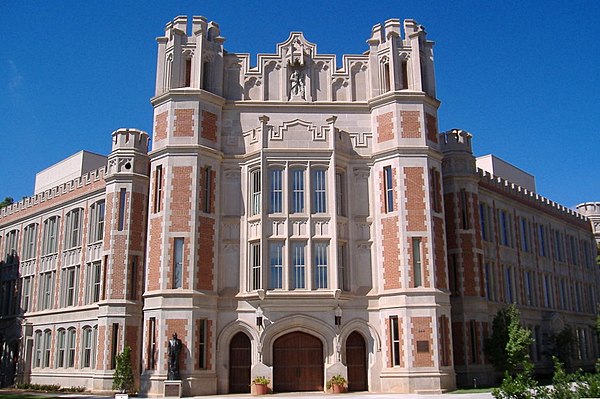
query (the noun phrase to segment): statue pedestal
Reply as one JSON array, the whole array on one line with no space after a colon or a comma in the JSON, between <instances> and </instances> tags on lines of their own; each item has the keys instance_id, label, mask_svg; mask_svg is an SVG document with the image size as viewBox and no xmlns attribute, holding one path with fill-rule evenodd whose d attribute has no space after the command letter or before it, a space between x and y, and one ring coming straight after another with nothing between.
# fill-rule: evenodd
<instances>
[{"instance_id":1,"label":"statue pedestal","mask_svg":"<svg viewBox=\"0 0 600 399\"><path fill-rule=\"evenodd\" d=\"M182 384L180 380L167 380L165 381L164 382L164 389L163 393L164 393L163 397L170 397L181 398L182 394Z\"/></svg>"}]
</instances>

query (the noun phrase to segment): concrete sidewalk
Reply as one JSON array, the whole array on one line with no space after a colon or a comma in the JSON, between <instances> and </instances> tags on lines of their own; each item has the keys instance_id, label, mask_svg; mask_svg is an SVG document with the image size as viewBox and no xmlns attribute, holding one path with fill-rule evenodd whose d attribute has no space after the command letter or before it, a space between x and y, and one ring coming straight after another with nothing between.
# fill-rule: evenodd
<instances>
[{"instance_id":1,"label":"concrete sidewalk","mask_svg":"<svg viewBox=\"0 0 600 399\"><path fill-rule=\"evenodd\" d=\"M274 399L338 399L348 398L349 399L492 399L491 393L481 393L455 394L451 393L441 394L389 394L361 392L357 393L353 392L338 394L327 394L319 392L302 392L298 393L286 393L263 395L265 399L273 398ZM258 398L247 394L232 395L226 394L224 395L219 395L199 396L193 398L195 399L241 399Z\"/></svg>"}]
</instances>

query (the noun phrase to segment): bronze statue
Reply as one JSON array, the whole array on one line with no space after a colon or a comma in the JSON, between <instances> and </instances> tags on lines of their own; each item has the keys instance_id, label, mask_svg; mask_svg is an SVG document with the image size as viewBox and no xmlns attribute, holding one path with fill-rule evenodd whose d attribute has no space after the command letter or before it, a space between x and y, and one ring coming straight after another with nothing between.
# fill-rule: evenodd
<instances>
[{"instance_id":1,"label":"bronze statue","mask_svg":"<svg viewBox=\"0 0 600 399\"><path fill-rule=\"evenodd\" d=\"M182 341L178 338L176 333L174 333L168 343L168 380L180 380L179 367L179 354L181 350L182 346Z\"/></svg>"}]
</instances>

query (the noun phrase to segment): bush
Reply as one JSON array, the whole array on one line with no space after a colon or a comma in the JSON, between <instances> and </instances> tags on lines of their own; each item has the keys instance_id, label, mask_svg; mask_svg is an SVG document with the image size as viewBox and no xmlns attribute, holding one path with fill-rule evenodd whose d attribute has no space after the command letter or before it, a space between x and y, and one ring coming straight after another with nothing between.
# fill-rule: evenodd
<instances>
[{"instance_id":1,"label":"bush","mask_svg":"<svg viewBox=\"0 0 600 399\"><path fill-rule=\"evenodd\" d=\"M113 377L113 389L119 390L122 393L130 392L133 388L134 380L132 367L131 360L131 349L129 346L125 346L122 352L116 356L116 366L115 371Z\"/></svg>"}]
</instances>

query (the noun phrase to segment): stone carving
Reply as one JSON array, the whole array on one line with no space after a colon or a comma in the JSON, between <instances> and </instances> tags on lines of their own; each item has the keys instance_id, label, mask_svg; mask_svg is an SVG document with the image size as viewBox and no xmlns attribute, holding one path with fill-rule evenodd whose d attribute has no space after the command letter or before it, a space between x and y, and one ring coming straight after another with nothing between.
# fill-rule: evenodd
<instances>
[{"instance_id":1,"label":"stone carving","mask_svg":"<svg viewBox=\"0 0 600 399\"><path fill-rule=\"evenodd\" d=\"M179 354L181 350L182 346L182 341L178 338L176 333L174 333L168 343L168 380L180 380L179 367Z\"/></svg>"},{"instance_id":2,"label":"stone carving","mask_svg":"<svg viewBox=\"0 0 600 399\"><path fill-rule=\"evenodd\" d=\"M293 68L292 72L290 76L290 100L296 98L305 99L305 90L304 73L300 69L299 65L295 64Z\"/></svg>"}]
</instances>

